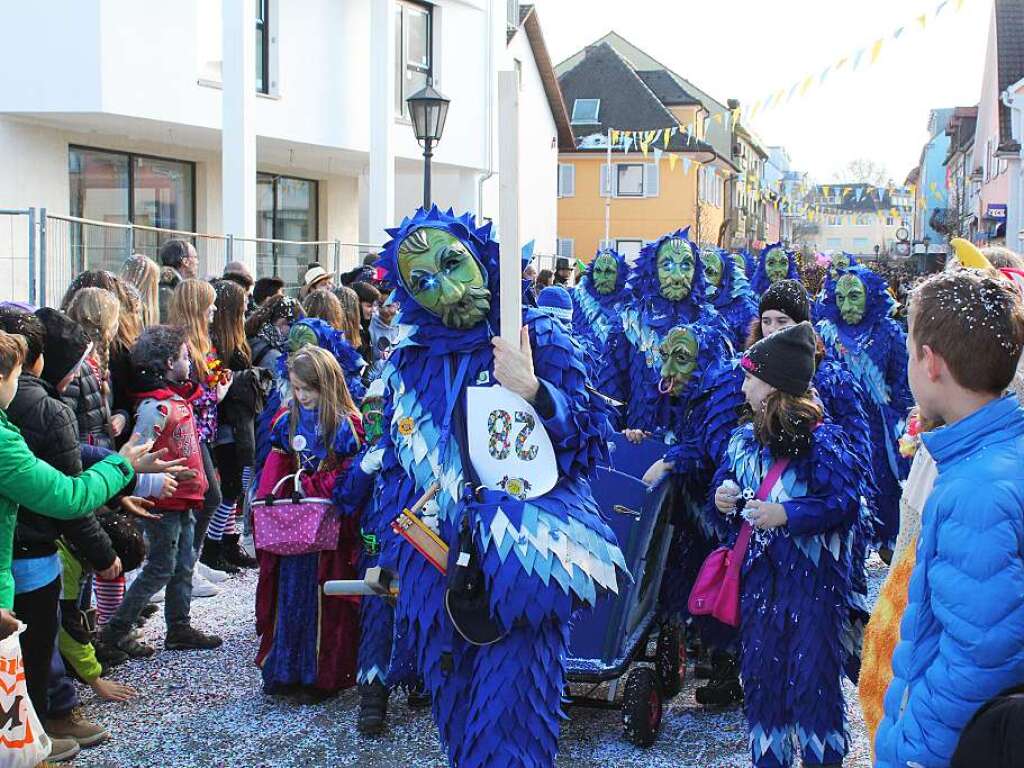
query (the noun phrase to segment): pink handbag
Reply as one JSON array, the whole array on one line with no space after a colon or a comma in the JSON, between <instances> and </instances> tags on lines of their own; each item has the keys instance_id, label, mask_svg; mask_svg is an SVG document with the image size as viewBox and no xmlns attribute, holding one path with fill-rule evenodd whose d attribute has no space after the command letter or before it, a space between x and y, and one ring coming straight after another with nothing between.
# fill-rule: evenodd
<instances>
[{"instance_id":1,"label":"pink handbag","mask_svg":"<svg viewBox=\"0 0 1024 768\"><path fill-rule=\"evenodd\" d=\"M282 477L274 487L272 493L265 498L255 500L252 505L255 548L278 555L296 555L337 549L340 536L340 519L329 498L303 497L300 472ZM281 499L275 498L282 485L290 479L294 480L293 491L289 498Z\"/></svg>"},{"instance_id":2,"label":"pink handbag","mask_svg":"<svg viewBox=\"0 0 1024 768\"><path fill-rule=\"evenodd\" d=\"M702 564L688 600L688 609L692 615L710 615L729 626L738 627L740 622L740 581L741 569L752 532L752 527L744 520L734 547L721 547L713 551ZM789 464L789 458L785 457L776 461L769 470L759 488L755 498L763 502Z\"/></svg>"}]
</instances>

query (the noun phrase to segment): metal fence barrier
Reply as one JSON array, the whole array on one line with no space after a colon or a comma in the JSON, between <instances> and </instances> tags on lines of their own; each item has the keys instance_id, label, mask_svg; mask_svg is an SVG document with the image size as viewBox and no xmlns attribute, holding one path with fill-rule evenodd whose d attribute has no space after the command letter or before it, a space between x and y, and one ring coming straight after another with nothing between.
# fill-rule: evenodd
<instances>
[{"instance_id":1,"label":"metal fence barrier","mask_svg":"<svg viewBox=\"0 0 1024 768\"><path fill-rule=\"evenodd\" d=\"M143 254L156 260L161 245L171 238L189 240L196 248L200 263L199 274L205 278L221 275L227 262L240 261L254 266L255 277L279 276L291 293L296 291L309 264L316 262L335 274L346 272L361 264L364 256L380 249L374 244L333 241L297 241L238 237L91 220L77 217L47 213L46 208L0 209L0 300L20 301L41 305L58 305L73 278L85 270L102 269L117 273L126 259L133 254Z\"/></svg>"},{"instance_id":2,"label":"metal fence barrier","mask_svg":"<svg viewBox=\"0 0 1024 768\"><path fill-rule=\"evenodd\" d=\"M38 295L37 272L37 252L36 235L37 213L35 207L25 209L0 209L0 285L3 291L3 297L35 304Z\"/></svg>"}]
</instances>

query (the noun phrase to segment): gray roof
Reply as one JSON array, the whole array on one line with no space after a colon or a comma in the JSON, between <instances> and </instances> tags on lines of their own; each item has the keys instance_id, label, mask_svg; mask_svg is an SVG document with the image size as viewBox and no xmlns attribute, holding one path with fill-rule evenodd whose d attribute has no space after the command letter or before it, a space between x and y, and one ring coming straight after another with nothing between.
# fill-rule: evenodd
<instances>
[{"instance_id":1,"label":"gray roof","mask_svg":"<svg viewBox=\"0 0 1024 768\"><path fill-rule=\"evenodd\" d=\"M607 134L609 129L626 130L652 130L679 127L680 123L641 75L608 43L600 43L586 48L577 64L559 77L559 82L570 116L576 99L600 99L597 124L573 124L573 131L579 139L596 134ZM713 152L712 148L703 141L677 133L669 141L668 151L682 151ZM670 87L660 75L650 79L672 100L679 100L682 90L668 92Z\"/></svg>"},{"instance_id":2,"label":"gray roof","mask_svg":"<svg viewBox=\"0 0 1024 768\"><path fill-rule=\"evenodd\" d=\"M701 102L684 90L675 78L667 70L651 70L639 71L635 73L665 106L700 106Z\"/></svg>"}]
</instances>

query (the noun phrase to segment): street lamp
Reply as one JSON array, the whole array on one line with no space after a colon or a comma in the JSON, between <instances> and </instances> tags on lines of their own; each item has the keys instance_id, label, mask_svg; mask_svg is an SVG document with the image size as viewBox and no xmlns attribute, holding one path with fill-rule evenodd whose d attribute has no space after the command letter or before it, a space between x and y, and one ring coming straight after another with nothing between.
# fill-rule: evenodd
<instances>
[{"instance_id":1,"label":"street lamp","mask_svg":"<svg viewBox=\"0 0 1024 768\"><path fill-rule=\"evenodd\" d=\"M424 149L424 182L423 205L424 209L429 209L431 202L431 162L433 145L440 140L444 127L450 100L428 84L421 90L409 96L406 100L417 140Z\"/></svg>"}]
</instances>

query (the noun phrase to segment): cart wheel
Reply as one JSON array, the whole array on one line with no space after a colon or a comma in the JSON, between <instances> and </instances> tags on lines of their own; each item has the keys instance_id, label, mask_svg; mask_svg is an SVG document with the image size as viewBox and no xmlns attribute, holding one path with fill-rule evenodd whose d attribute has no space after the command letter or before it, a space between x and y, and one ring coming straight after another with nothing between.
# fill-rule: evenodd
<instances>
[{"instance_id":1,"label":"cart wheel","mask_svg":"<svg viewBox=\"0 0 1024 768\"><path fill-rule=\"evenodd\" d=\"M666 624L661 627L657 640L655 666L661 689L666 699L670 699L679 693L685 683L687 654L683 634L678 624Z\"/></svg>"},{"instance_id":2,"label":"cart wheel","mask_svg":"<svg viewBox=\"0 0 1024 768\"><path fill-rule=\"evenodd\" d=\"M632 670L627 679L623 700L623 721L626 738L636 746L647 747L652 745L660 729L663 708L662 697L655 674L650 668L638 667Z\"/></svg>"}]
</instances>

